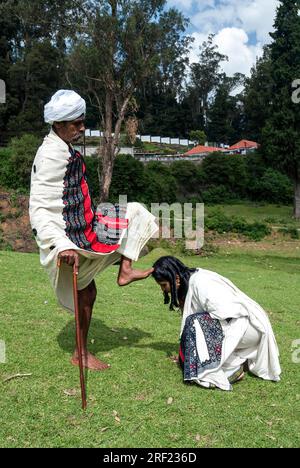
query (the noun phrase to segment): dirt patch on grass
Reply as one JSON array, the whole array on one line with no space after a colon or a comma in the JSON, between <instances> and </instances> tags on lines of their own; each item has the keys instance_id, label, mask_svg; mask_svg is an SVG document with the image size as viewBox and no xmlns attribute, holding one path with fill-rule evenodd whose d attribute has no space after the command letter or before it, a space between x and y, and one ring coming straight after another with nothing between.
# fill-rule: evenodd
<instances>
[{"instance_id":1,"label":"dirt patch on grass","mask_svg":"<svg viewBox=\"0 0 300 468\"><path fill-rule=\"evenodd\" d=\"M1 191L0 194L0 248L5 250L6 249L21 252L38 252L37 247L32 232L30 224L28 211L29 197L24 195L18 195L18 194Z\"/></svg>"},{"instance_id":2,"label":"dirt patch on grass","mask_svg":"<svg viewBox=\"0 0 300 468\"><path fill-rule=\"evenodd\" d=\"M300 257L300 240L292 239L277 231L272 231L272 234L261 241L258 242L252 241L240 235L228 234L220 235L213 233L207 234L206 241L218 248L221 253L241 252L246 253L251 253L255 252L275 254L282 254L295 257Z\"/></svg>"}]
</instances>

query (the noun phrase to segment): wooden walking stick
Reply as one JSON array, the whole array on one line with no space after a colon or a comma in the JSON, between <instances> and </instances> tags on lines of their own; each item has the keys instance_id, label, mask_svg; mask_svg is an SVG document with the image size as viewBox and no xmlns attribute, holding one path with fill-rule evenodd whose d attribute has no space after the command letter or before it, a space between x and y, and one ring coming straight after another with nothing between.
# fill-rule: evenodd
<instances>
[{"instance_id":1,"label":"wooden walking stick","mask_svg":"<svg viewBox=\"0 0 300 468\"><path fill-rule=\"evenodd\" d=\"M82 338L80 322L79 311L78 297L77 280L78 273L77 266L74 262L73 271L73 288L74 304L75 312L76 334L76 341L78 357L79 361L80 377L81 392L82 404L82 409L85 410L87 406L86 395L86 391L84 373L83 365L82 346Z\"/></svg>"},{"instance_id":2,"label":"wooden walking stick","mask_svg":"<svg viewBox=\"0 0 300 468\"><path fill-rule=\"evenodd\" d=\"M76 346L78 355L80 374L81 395L82 403L82 408L84 411L87 407L85 382L83 365L82 346L82 337L81 330L79 313L78 294L77 282L78 270L78 266L74 262L73 269L73 290L74 306L75 314L76 336ZM57 265L59 269L61 265L61 260L62 259L58 258Z\"/></svg>"}]
</instances>

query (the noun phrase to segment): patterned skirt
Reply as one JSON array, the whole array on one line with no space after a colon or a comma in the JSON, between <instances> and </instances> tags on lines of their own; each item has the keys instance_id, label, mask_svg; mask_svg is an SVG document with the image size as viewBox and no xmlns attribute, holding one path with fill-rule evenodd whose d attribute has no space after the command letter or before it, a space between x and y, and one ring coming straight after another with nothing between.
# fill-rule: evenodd
<instances>
[{"instance_id":1,"label":"patterned skirt","mask_svg":"<svg viewBox=\"0 0 300 468\"><path fill-rule=\"evenodd\" d=\"M222 354L222 349L224 337L223 331L219 320L212 319L208 313L197 313L187 317L184 329L181 338L179 356L179 362L182 368L184 380L188 381L198 379L207 371L216 369L220 366Z\"/></svg>"}]
</instances>

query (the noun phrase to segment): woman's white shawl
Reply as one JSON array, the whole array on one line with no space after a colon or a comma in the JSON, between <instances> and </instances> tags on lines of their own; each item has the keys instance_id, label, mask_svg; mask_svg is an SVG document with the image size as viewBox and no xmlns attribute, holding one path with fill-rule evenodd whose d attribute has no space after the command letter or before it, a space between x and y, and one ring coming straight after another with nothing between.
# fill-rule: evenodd
<instances>
[{"instance_id":1,"label":"woman's white shawl","mask_svg":"<svg viewBox=\"0 0 300 468\"><path fill-rule=\"evenodd\" d=\"M201 380L212 383L228 391L231 387L225 373L226 367L242 363L242 358L236 352L237 345L243 337L250 322L255 329L261 333L261 339L257 349L253 350L248 361L250 371L259 377L266 380L279 381L281 372L278 348L270 322L266 313L260 306L241 291L230 281L216 273L199 268L191 277L183 313L181 329L182 335L186 319L190 315L201 312L208 312L213 319L220 319L224 335L221 363L217 369L207 371L202 375L197 377ZM230 323L226 320L231 318Z\"/></svg>"}]
</instances>

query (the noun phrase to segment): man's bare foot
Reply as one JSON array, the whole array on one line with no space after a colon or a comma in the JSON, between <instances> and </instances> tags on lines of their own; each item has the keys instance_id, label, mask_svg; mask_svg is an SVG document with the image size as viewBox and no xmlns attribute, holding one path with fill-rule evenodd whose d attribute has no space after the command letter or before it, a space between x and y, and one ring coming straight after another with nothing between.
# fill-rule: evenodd
<instances>
[{"instance_id":1,"label":"man's bare foot","mask_svg":"<svg viewBox=\"0 0 300 468\"><path fill-rule=\"evenodd\" d=\"M153 273L154 269L155 268L152 268L147 270L141 271L143 270L123 269L120 273L118 279L118 285L121 286L125 286L135 281L142 280L147 278Z\"/></svg>"},{"instance_id":2,"label":"man's bare foot","mask_svg":"<svg viewBox=\"0 0 300 468\"><path fill-rule=\"evenodd\" d=\"M87 354L83 356L83 366L91 370L98 371L103 371L110 368L110 365L101 361L94 356L90 353L88 352ZM75 366L79 366L78 352L77 354L76 350L73 355L71 360L71 364Z\"/></svg>"}]
</instances>

